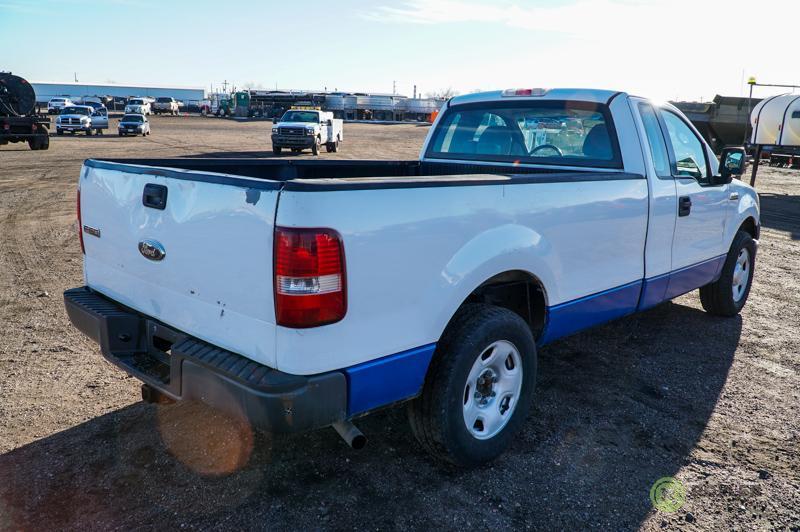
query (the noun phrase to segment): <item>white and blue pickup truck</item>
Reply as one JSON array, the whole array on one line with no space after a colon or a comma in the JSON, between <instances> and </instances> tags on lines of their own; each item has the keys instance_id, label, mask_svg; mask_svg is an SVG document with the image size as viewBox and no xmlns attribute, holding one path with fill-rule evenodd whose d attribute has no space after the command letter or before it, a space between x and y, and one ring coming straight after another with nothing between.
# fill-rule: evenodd
<instances>
[{"instance_id":1,"label":"white and blue pickup truck","mask_svg":"<svg viewBox=\"0 0 800 532\"><path fill-rule=\"evenodd\" d=\"M734 316L744 307L752 281L760 226L758 197L752 188L732 178L745 170L742 148L726 149L721 166L698 132L676 108L619 92L571 89L520 89L459 96L444 105L416 161L306 161L263 159L86 160L79 177L78 214L86 286L65 291L65 305L72 324L99 343L104 357L143 382L142 397L151 402L196 399L274 433L333 427L355 448L366 442L352 420L386 406L407 403L411 428L427 451L461 466L474 466L500 455L521 428L533 402L538 349L549 342L699 289L703 308L715 315Z\"/></svg>"}]
</instances>

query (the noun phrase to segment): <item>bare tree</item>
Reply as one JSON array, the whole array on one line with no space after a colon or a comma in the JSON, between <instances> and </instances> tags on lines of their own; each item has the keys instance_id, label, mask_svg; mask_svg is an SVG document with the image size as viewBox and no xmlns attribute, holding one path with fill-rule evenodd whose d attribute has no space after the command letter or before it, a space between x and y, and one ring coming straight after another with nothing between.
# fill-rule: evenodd
<instances>
[{"instance_id":1,"label":"bare tree","mask_svg":"<svg viewBox=\"0 0 800 532\"><path fill-rule=\"evenodd\" d=\"M458 95L459 93L458 91L453 89L451 86L447 88L425 93L426 98L448 99Z\"/></svg>"}]
</instances>

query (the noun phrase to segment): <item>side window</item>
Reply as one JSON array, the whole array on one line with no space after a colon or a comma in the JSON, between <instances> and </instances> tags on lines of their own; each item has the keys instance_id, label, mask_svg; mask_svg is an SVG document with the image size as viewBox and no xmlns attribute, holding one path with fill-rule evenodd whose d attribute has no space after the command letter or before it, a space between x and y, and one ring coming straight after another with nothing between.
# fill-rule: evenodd
<instances>
[{"instance_id":1,"label":"side window","mask_svg":"<svg viewBox=\"0 0 800 532\"><path fill-rule=\"evenodd\" d=\"M643 123L655 169L657 177L672 179L672 175L664 137L654 110L651 105L644 103L640 103L639 106L640 115Z\"/></svg>"},{"instance_id":2,"label":"side window","mask_svg":"<svg viewBox=\"0 0 800 532\"><path fill-rule=\"evenodd\" d=\"M676 177L691 177L696 179L701 183L708 183L708 171L704 146L692 130L676 115L669 111L662 111L662 114L675 157L676 169Z\"/></svg>"}]
</instances>

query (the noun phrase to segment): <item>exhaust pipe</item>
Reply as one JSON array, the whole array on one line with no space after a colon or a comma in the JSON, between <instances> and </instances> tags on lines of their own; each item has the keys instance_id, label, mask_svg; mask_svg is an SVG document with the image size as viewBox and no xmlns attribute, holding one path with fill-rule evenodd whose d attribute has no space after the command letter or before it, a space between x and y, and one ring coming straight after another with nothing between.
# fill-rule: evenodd
<instances>
[{"instance_id":1,"label":"exhaust pipe","mask_svg":"<svg viewBox=\"0 0 800 532\"><path fill-rule=\"evenodd\" d=\"M367 439L359 429L349 421L344 420L333 423L332 426L347 444L352 448L356 450L363 449L367 443Z\"/></svg>"}]
</instances>

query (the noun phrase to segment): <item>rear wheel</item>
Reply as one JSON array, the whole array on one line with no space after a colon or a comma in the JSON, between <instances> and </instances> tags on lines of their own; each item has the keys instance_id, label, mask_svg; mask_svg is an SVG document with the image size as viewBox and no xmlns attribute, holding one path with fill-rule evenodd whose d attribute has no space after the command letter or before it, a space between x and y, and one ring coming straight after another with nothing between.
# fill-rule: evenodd
<instances>
[{"instance_id":1,"label":"rear wheel","mask_svg":"<svg viewBox=\"0 0 800 532\"><path fill-rule=\"evenodd\" d=\"M33 137L35 138L30 138L28 141L29 146L31 150L39 150L40 148L39 149L40 142L38 137Z\"/></svg>"},{"instance_id":2,"label":"rear wheel","mask_svg":"<svg viewBox=\"0 0 800 532\"><path fill-rule=\"evenodd\" d=\"M92 135L92 131L91 129L87 129L85 133L87 137Z\"/></svg>"},{"instance_id":3,"label":"rear wheel","mask_svg":"<svg viewBox=\"0 0 800 532\"><path fill-rule=\"evenodd\" d=\"M426 450L435 456L460 466L473 467L494 459L506 449L522 426L531 406L537 369L535 343L530 328L518 315L506 309L482 304L464 306L452 320L439 343L425 379L422 394L411 402L408 409L410 425L415 436Z\"/></svg>"},{"instance_id":4,"label":"rear wheel","mask_svg":"<svg viewBox=\"0 0 800 532\"><path fill-rule=\"evenodd\" d=\"M273 146L273 154L276 155L280 155L282 150L282 148L280 147Z\"/></svg>"},{"instance_id":5,"label":"rear wheel","mask_svg":"<svg viewBox=\"0 0 800 532\"><path fill-rule=\"evenodd\" d=\"M62 136L63 134L63 130L59 128L58 127L56 131L57 135Z\"/></svg>"},{"instance_id":6,"label":"rear wheel","mask_svg":"<svg viewBox=\"0 0 800 532\"><path fill-rule=\"evenodd\" d=\"M49 150L49 131L42 127L41 126L38 130L40 142L39 147L40 150Z\"/></svg>"},{"instance_id":7,"label":"rear wheel","mask_svg":"<svg viewBox=\"0 0 800 532\"><path fill-rule=\"evenodd\" d=\"M711 314L721 316L732 317L739 313L746 303L751 288L755 263L756 245L751 235L743 231L739 231L735 236L718 280L700 288L701 303L704 309Z\"/></svg>"}]
</instances>

